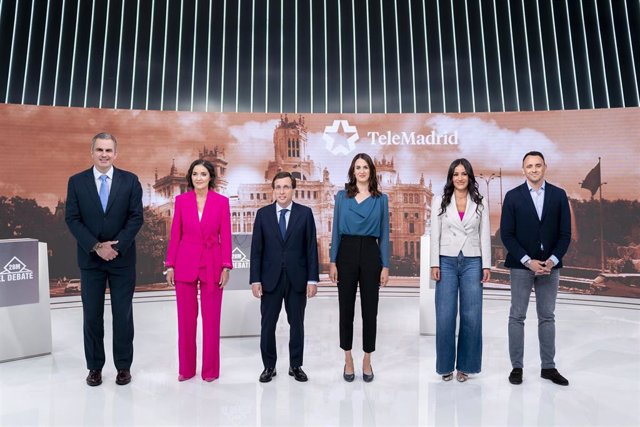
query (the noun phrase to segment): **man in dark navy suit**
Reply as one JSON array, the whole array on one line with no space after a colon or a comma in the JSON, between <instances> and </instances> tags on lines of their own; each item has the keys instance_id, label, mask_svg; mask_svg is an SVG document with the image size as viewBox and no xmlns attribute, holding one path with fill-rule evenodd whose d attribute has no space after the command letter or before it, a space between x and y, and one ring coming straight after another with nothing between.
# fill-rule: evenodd
<instances>
[{"instance_id":1,"label":"man in dark navy suit","mask_svg":"<svg viewBox=\"0 0 640 427\"><path fill-rule=\"evenodd\" d=\"M81 275L81 294L83 310L85 358L89 372L85 382L92 387L102 384L102 369L105 363L103 314L106 286L110 289L113 323L113 359L117 370L116 383L120 385L128 384L131 380L130 368L133 357L133 339L134 333L132 303L136 277L136 264L135 238L143 223L142 189L136 174L112 167L117 155L117 142L114 136L107 133L100 133L93 138L91 148L92 167L71 177L68 183L65 220L71 232L77 241L77 257Z\"/></svg>"},{"instance_id":2,"label":"man in dark navy suit","mask_svg":"<svg viewBox=\"0 0 640 427\"><path fill-rule=\"evenodd\" d=\"M542 153L533 150L523 157L523 172L526 178L526 182L508 192L504 200L501 218L501 238L508 252L504 265L510 269L511 281L511 304L508 329L510 358L513 368L508 380L513 384L521 384L523 375L524 339L524 324L532 287L535 291L541 364L541 377L560 385L566 386L570 383L556 369L554 360L555 354L555 305L559 283L559 270L562 266L562 259L568 249L571 239L571 227L570 210L567 196L564 190L545 181L544 176L547 167Z\"/></svg>"},{"instance_id":3,"label":"man in dark navy suit","mask_svg":"<svg viewBox=\"0 0 640 427\"><path fill-rule=\"evenodd\" d=\"M289 375L302 382L308 379L302 368L304 340L304 316L307 298L315 296L319 279L319 273L315 222L311 209L292 201L296 180L289 172L278 172L272 180L275 202L258 210L255 219L251 247L250 281L253 295L261 300L261 336L260 345L264 369L259 378L259 382L269 382L276 374L276 344L275 331L283 300L290 328L289 355Z\"/></svg>"}]
</instances>

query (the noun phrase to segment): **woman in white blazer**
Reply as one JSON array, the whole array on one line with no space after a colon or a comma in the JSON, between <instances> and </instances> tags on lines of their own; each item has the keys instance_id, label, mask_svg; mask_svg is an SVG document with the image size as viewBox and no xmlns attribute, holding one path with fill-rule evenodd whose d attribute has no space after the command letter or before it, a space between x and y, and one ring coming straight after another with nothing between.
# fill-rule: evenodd
<instances>
[{"instance_id":1,"label":"woman in white blazer","mask_svg":"<svg viewBox=\"0 0 640 427\"><path fill-rule=\"evenodd\" d=\"M467 159L454 159L449 168L442 196L433 197L431 211L431 249L430 254L431 278L437 282L435 299L436 313L436 370L445 382L453 378L454 364L457 371L456 379L462 383L468 379L468 374L479 373L481 369L482 353L482 281L488 281L490 277L491 257L491 244L489 210L480 194L472 167ZM458 301L460 301L460 322L456 349L456 320L458 313Z\"/></svg>"}]
</instances>

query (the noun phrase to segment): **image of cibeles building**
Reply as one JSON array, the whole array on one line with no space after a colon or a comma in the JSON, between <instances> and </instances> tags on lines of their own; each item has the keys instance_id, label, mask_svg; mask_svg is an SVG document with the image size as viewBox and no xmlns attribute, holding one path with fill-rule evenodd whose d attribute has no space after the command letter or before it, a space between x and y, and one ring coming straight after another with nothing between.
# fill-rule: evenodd
<instances>
[{"instance_id":1,"label":"image of cibeles building","mask_svg":"<svg viewBox=\"0 0 640 427\"><path fill-rule=\"evenodd\" d=\"M344 188L344 182L333 182L327 167L317 166L307 153L308 141L304 116L291 120L286 115L281 117L273 132L273 159L265 162L264 181L259 183L239 184L235 195L227 193L227 176L230 166L225 158L225 150L218 147L209 148L205 146L199 152L199 158L209 160L216 169L216 191L230 198L232 233L252 233L255 216L258 209L273 202L271 183L274 176L281 171L289 172L298 180L293 200L309 207L313 210L317 231L321 272L328 272L334 208L336 192ZM431 184L427 185L422 174L418 183L403 183L395 167L393 158L387 159L383 154L382 158L373 157L382 191L389 196L391 275L414 277L419 276L420 238L424 233L427 222L430 218L430 205L433 194ZM156 210L164 219L166 236L169 236L175 196L187 191L184 171L179 171L173 162L169 170L169 174L161 177L156 173L153 189L156 193L154 199L162 201L156 204Z\"/></svg>"}]
</instances>

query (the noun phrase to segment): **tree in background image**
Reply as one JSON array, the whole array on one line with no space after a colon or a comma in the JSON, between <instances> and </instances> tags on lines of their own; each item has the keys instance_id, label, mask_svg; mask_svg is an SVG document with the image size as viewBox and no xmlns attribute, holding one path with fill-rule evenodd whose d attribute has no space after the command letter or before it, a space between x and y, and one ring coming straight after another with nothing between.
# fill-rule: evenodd
<instances>
[{"instance_id":1,"label":"tree in background image","mask_svg":"<svg viewBox=\"0 0 640 427\"><path fill-rule=\"evenodd\" d=\"M53 213L46 207L39 206L34 199L26 199L19 196L8 197L0 195L0 239L32 238L47 243L49 259L49 273L51 278L68 277L66 278L79 277L79 273L75 259L75 241L69 232L64 221L64 211Z\"/></svg>"},{"instance_id":2,"label":"tree in background image","mask_svg":"<svg viewBox=\"0 0 640 427\"><path fill-rule=\"evenodd\" d=\"M604 264L620 258L620 248L623 247L640 245L640 202L631 200L602 200L604 246L605 258L610 261ZM571 253L569 260L570 265L600 268L600 227L599 200L572 200L571 204L575 214L578 239L574 243L576 251Z\"/></svg>"},{"instance_id":3,"label":"tree in background image","mask_svg":"<svg viewBox=\"0 0 640 427\"><path fill-rule=\"evenodd\" d=\"M167 247L166 233L165 228L165 222L162 217L147 206L144 209L144 223L140 231L136 236L137 252L137 264L138 274L137 283L144 284L164 282L164 278L162 274L163 269L163 263Z\"/></svg>"},{"instance_id":4,"label":"tree in background image","mask_svg":"<svg viewBox=\"0 0 640 427\"><path fill-rule=\"evenodd\" d=\"M51 225L53 221L53 215L48 208L39 206L35 200L31 199L27 199L17 196L9 198L5 196L0 196L0 225L0 238L5 239L28 238L33 238L43 241L48 241L51 234Z\"/></svg>"}]
</instances>

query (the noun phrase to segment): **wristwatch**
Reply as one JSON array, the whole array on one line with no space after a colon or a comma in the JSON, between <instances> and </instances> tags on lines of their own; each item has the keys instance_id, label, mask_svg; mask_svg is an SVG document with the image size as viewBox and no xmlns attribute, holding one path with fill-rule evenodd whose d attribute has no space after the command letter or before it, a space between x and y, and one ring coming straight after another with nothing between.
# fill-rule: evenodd
<instances>
[{"instance_id":1,"label":"wristwatch","mask_svg":"<svg viewBox=\"0 0 640 427\"><path fill-rule=\"evenodd\" d=\"M98 252L96 251L102 247L102 243L98 242L99 243L96 243L92 249L93 252Z\"/></svg>"}]
</instances>

